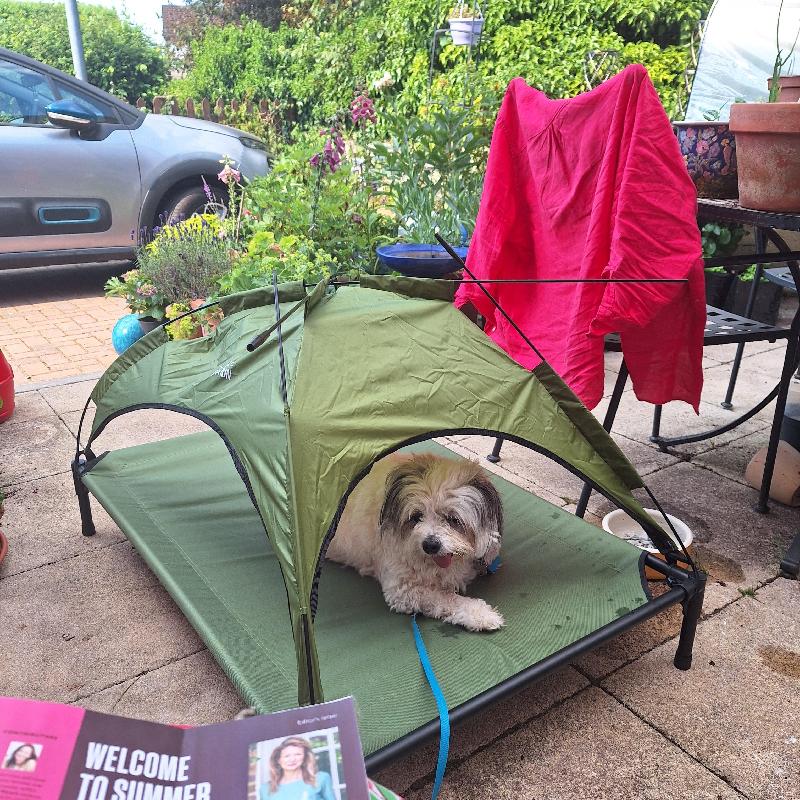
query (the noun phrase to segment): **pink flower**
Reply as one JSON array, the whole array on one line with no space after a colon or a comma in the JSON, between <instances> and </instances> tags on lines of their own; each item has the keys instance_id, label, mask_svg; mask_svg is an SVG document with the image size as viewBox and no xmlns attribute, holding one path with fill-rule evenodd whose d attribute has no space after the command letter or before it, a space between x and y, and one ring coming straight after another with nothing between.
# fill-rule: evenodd
<instances>
[{"instance_id":1,"label":"pink flower","mask_svg":"<svg viewBox=\"0 0 800 800\"><path fill-rule=\"evenodd\" d=\"M218 174L217 176L219 180L229 186L232 182L241 183L241 172L231 167L230 164L225 164L222 170Z\"/></svg>"},{"instance_id":2,"label":"pink flower","mask_svg":"<svg viewBox=\"0 0 800 800\"><path fill-rule=\"evenodd\" d=\"M696 145L696 149L697 153L702 155L708 152L709 148L709 144L707 140L698 139Z\"/></svg>"}]
</instances>

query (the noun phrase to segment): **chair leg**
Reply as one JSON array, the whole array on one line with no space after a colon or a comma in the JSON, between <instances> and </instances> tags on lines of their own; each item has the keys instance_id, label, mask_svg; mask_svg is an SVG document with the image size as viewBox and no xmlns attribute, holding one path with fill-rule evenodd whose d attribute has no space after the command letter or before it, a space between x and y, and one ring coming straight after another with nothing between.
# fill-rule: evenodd
<instances>
[{"instance_id":1,"label":"chair leg","mask_svg":"<svg viewBox=\"0 0 800 800\"><path fill-rule=\"evenodd\" d=\"M798 343L797 338L793 337L787 341L785 358L781 376L764 468L759 498L756 509L760 513L767 513L769 494L776 460L782 422L792 375L796 366Z\"/></svg>"},{"instance_id":2,"label":"chair leg","mask_svg":"<svg viewBox=\"0 0 800 800\"><path fill-rule=\"evenodd\" d=\"M732 399L744 350L745 343L741 342L737 346L736 354L733 362L725 399L719 404L729 411L733 408ZM755 272L744 314L745 318L750 318L755 301L763 270L763 264L757 263ZM755 226L754 231L756 255L763 254L766 249L765 229Z\"/></svg>"},{"instance_id":3,"label":"chair leg","mask_svg":"<svg viewBox=\"0 0 800 800\"><path fill-rule=\"evenodd\" d=\"M707 577L705 573L699 572L694 575L697 582L694 591L683 605L683 619L678 646L674 659L674 666L681 670L687 670L691 667L693 646L697 625L700 619Z\"/></svg>"},{"instance_id":4,"label":"chair leg","mask_svg":"<svg viewBox=\"0 0 800 800\"><path fill-rule=\"evenodd\" d=\"M604 419L603 424L604 429L608 432L611 430L628 377L628 370L624 359L621 365ZM590 483L585 483L576 508L575 515L579 517L583 518L585 514L592 491L592 487Z\"/></svg>"},{"instance_id":5,"label":"chair leg","mask_svg":"<svg viewBox=\"0 0 800 800\"><path fill-rule=\"evenodd\" d=\"M500 454L503 442L504 441L502 437L497 437L492 451L486 458L490 463L498 463L500 460Z\"/></svg>"}]
</instances>

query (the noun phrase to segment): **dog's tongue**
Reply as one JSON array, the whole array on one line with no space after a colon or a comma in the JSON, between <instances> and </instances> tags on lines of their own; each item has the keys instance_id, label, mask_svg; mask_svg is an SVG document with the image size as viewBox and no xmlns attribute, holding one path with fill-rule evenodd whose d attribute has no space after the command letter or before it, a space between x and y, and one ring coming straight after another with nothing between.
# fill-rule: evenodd
<instances>
[{"instance_id":1,"label":"dog's tongue","mask_svg":"<svg viewBox=\"0 0 800 800\"><path fill-rule=\"evenodd\" d=\"M433 560L440 568L445 569L449 567L453 558L452 554L433 556Z\"/></svg>"}]
</instances>

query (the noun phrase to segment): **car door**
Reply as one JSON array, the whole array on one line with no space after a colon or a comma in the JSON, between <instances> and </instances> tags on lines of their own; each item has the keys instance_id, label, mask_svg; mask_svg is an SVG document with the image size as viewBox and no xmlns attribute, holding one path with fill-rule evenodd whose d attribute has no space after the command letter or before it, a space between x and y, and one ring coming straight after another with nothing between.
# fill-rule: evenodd
<instances>
[{"instance_id":1,"label":"car door","mask_svg":"<svg viewBox=\"0 0 800 800\"><path fill-rule=\"evenodd\" d=\"M0 56L0 266L18 266L36 263L54 263L63 255L65 262L109 258L118 250L120 257L129 257L133 245L131 229L137 227L141 196L138 162L130 131L113 104L82 89L77 81L69 82ZM68 100L93 111L99 123L90 134L53 126L47 119L45 107L56 100Z\"/></svg>"}]
</instances>

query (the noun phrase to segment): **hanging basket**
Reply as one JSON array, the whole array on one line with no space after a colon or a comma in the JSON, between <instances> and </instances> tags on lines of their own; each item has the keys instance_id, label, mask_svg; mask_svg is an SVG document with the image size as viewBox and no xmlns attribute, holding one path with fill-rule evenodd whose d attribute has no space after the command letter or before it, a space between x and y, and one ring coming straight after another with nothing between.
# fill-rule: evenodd
<instances>
[{"instance_id":1,"label":"hanging basket","mask_svg":"<svg viewBox=\"0 0 800 800\"><path fill-rule=\"evenodd\" d=\"M484 18L449 18L448 22L452 39L454 45L474 45L479 42L484 24Z\"/></svg>"}]
</instances>

